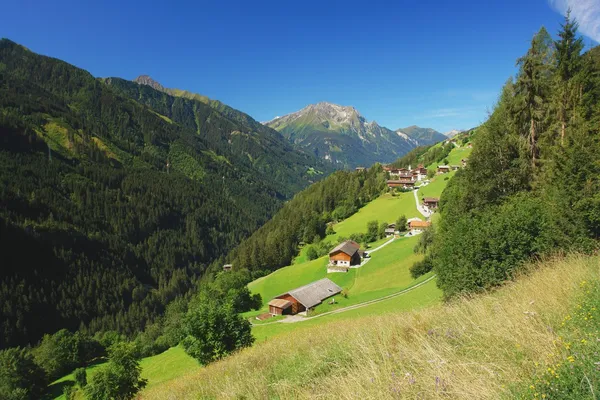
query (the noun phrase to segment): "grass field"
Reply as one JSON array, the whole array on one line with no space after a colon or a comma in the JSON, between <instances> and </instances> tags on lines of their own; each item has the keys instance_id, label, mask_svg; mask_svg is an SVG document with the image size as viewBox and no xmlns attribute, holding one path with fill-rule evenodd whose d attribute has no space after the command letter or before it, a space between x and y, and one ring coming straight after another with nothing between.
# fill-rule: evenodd
<instances>
[{"instance_id":1,"label":"grass field","mask_svg":"<svg viewBox=\"0 0 600 400\"><path fill-rule=\"evenodd\" d=\"M461 165L461 160L469 157L470 153L472 152L472 148L468 148L464 146L459 148L454 148L447 157L449 166L450 165Z\"/></svg>"},{"instance_id":2,"label":"grass field","mask_svg":"<svg viewBox=\"0 0 600 400\"><path fill-rule=\"evenodd\" d=\"M441 194L447 185L448 181L456 174L456 171L448 172L450 173L435 176L428 185L424 186L418 190L418 196L419 200L425 197L435 197L440 198ZM448 178L448 180L445 179Z\"/></svg>"},{"instance_id":3,"label":"grass field","mask_svg":"<svg viewBox=\"0 0 600 400\"><path fill-rule=\"evenodd\" d=\"M412 192L406 192L393 196L387 193L369 203L349 218L334 225L335 234L330 237L335 240L338 237L347 237L353 233L364 233L368 222L374 220L391 223L395 222L402 214L409 218L421 216L416 207Z\"/></svg>"},{"instance_id":4,"label":"grass field","mask_svg":"<svg viewBox=\"0 0 600 400\"><path fill-rule=\"evenodd\" d=\"M530 268L529 273L506 285L496 292L414 310L412 301L422 301L422 287L390 301L343 314L322 317L305 322L290 335L285 324L276 324L279 334L223 360L161 385L156 385L143 393L142 399L166 399L293 398L300 399L323 398L365 399L418 398L486 399L513 398L519 387L527 386L559 364L567 366L574 361L578 362L580 354L572 354L560 328L572 316L576 315L590 282L598 282L600 259L575 255L562 259L548 260ZM571 337L586 345L574 330ZM533 393L525 398L537 398ZM588 387L587 381L578 384Z\"/></svg>"},{"instance_id":5,"label":"grass field","mask_svg":"<svg viewBox=\"0 0 600 400\"><path fill-rule=\"evenodd\" d=\"M142 370L142 377L148 380L146 389L150 389L154 386L201 368L198 362L194 359L186 354L182 347L173 347L160 354L142 359L140 363ZM53 383L51 387L51 392L47 399L66 400L62 392L62 387L66 384L74 384L74 378L71 373ZM98 368L105 364L101 363L86 368L88 379L88 382ZM84 399L80 392L77 399Z\"/></svg>"},{"instance_id":6,"label":"grass field","mask_svg":"<svg viewBox=\"0 0 600 400\"><path fill-rule=\"evenodd\" d=\"M263 306L261 310L246 313L245 317L251 317L267 311L267 304L270 299L282 293L311 282L327 277L346 290L348 296L334 295L335 303L324 302L316 307L310 314L312 316L386 296L412 286L429 278L430 273L415 280L410 276L409 267L423 256L414 254L413 249L419 237L397 239L371 255L371 260L360 268L352 269L347 273L326 273L326 267L328 260L326 256L303 264L297 264L280 269L249 284L249 288L252 293L260 293L263 299ZM263 327L254 327L254 331L259 331L258 335L263 338L272 335L267 332L272 329L274 335L277 330L273 324Z\"/></svg>"}]
</instances>

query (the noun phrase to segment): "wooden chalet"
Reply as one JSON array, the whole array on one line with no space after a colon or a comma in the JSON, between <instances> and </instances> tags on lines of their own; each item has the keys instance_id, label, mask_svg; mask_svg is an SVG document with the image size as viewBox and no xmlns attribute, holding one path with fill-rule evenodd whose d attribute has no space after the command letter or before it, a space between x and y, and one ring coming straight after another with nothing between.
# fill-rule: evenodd
<instances>
[{"instance_id":1,"label":"wooden chalet","mask_svg":"<svg viewBox=\"0 0 600 400\"><path fill-rule=\"evenodd\" d=\"M273 315L291 315L303 312L312 308L321 303L323 300L341 292L343 289L327 278L326 278L292 290L277 296L268 303L269 307L269 313Z\"/></svg>"},{"instance_id":2,"label":"wooden chalet","mask_svg":"<svg viewBox=\"0 0 600 400\"><path fill-rule=\"evenodd\" d=\"M431 225L432 224L428 221L413 220L408 223L410 231L414 233L417 232L421 232L425 229Z\"/></svg>"},{"instance_id":3,"label":"wooden chalet","mask_svg":"<svg viewBox=\"0 0 600 400\"><path fill-rule=\"evenodd\" d=\"M336 267L343 267L348 268L353 265L359 265L361 262L361 257L359 253L360 245L353 241L349 240L344 242L343 242L330 251L329 256L329 265Z\"/></svg>"},{"instance_id":4,"label":"wooden chalet","mask_svg":"<svg viewBox=\"0 0 600 400\"><path fill-rule=\"evenodd\" d=\"M423 201L423 205L429 209L437 209L439 205L439 198L431 197L425 197L421 200Z\"/></svg>"},{"instance_id":5,"label":"wooden chalet","mask_svg":"<svg viewBox=\"0 0 600 400\"><path fill-rule=\"evenodd\" d=\"M226 264L224 265L223 266L223 271L231 271L233 266L231 265L233 264Z\"/></svg>"},{"instance_id":6,"label":"wooden chalet","mask_svg":"<svg viewBox=\"0 0 600 400\"><path fill-rule=\"evenodd\" d=\"M444 165L440 165L439 167L438 165L437 172L441 174L442 174L450 172L450 166Z\"/></svg>"},{"instance_id":7,"label":"wooden chalet","mask_svg":"<svg viewBox=\"0 0 600 400\"><path fill-rule=\"evenodd\" d=\"M387 183L388 188L413 188L415 184L415 181L410 178L400 178L402 179L392 180L388 180Z\"/></svg>"}]
</instances>

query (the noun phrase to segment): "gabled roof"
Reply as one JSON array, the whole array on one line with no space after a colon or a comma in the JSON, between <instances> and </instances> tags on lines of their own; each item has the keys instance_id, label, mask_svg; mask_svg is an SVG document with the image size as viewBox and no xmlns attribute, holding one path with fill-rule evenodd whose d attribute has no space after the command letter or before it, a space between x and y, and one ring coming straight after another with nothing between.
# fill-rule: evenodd
<instances>
[{"instance_id":1,"label":"gabled roof","mask_svg":"<svg viewBox=\"0 0 600 400\"><path fill-rule=\"evenodd\" d=\"M277 308L285 309L292 305L293 304L289 301L284 299L272 299L268 304L269 306L273 306Z\"/></svg>"},{"instance_id":2,"label":"gabled roof","mask_svg":"<svg viewBox=\"0 0 600 400\"><path fill-rule=\"evenodd\" d=\"M411 221L409 224L410 227L413 228L427 227L430 226L430 222L428 221Z\"/></svg>"},{"instance_id":3,"label":"gabled roof","mask_svg":"<svg viewBox=\"0 0 600 400\"><path fill-rule=\"evenodd\" d=\"M321 303L325 299L341 292L343 289L327 278L324 278L320 280L287 292L277 297L288 294L294 298L308 309Z\"/></svg>"},{"instance_id":4,"label":"gabled roof","mask_svg":"<svg viewBox=\"0 0 600 400\"><path fill-rule=\"evenodd\" d=\"M439 202L439 198L431 197L424 197L423 200L423 202L428 203L435 202Z\"/></svg>"},{"instance_id":5,"label":"gabled roof","mask_svg":"<svg viewBox=\"0 0 600 400\"><path fill-rule=\"evenodd\" d=\"M336 252L340 251L350 256L354 255L359 249L360 245L353 241L349 240L341 243L329 252L330 255Z\"/></svg>"}]
</instances>

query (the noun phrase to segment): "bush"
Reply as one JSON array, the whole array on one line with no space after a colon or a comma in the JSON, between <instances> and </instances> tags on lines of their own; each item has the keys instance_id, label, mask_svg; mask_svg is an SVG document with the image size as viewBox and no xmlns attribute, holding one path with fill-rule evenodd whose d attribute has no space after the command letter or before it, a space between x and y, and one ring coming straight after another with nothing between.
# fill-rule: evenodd
<instances>
[{"instance_id":1,"label":"bush","mask_svg":"<svg viewBox=\"0 0 600 400\"><path fill-rule=\"evenodd\" d=\"M318 258L318 253L314 246L313 245L309 245L306 252L307 258L309 260L313 260Z\"/></svg>"},{"instance_id":2,"label":"bush","mask_svg":"<svg viewBox=\"0 0 600 400\"><path fill-rule=\"evenodd\" d=\"M376 240L377 240L378 236L379 225L377 220L372 220L374 221L369 221L367 224L367 232L365 235L364 240L367 242L372 242Z\"/></svg>"},{"instance_id":3,"label":"bush","mask_svg":"<svg viewBox=\"0 0 600 400\"><path fill-rule=\"evenodd\" d=\"M187 336L182 342L186 353L195 358L201 363L205 365L224 357L234 351L251 345L254 341L251 331L251 324L239 315L227 304L220 304L213 300L204 298L204 302L190 307L184 323Z\"/></svg>"},{"instance_id":4,"label":"bush","mask_svg":"<svg viewBox=\"0 0 600 400\"><path fill-rule=\"evenodd\" d=\"M530 258L561 247L564 236L560 227L556 225L547 205L540 198L526 195L515 195L500 207L493 207L477 215L467 215L453 218L451 225L442 220L441 229L434 246L434 263L438 276L438 284L447 297L463 292L481 291L498 285L511 278L524 262Z\"/></svg>"},{"instance_id":5,"label":"bush","mask_svg":"<svg viewBox=\"0 0 600 400\"><path fill-rule=\"evenodd\" d=\"M76 383L82 388L86 386L87 384L87 373L85 368L77 368L73 373L74 378Z\"/></svg>"},{"instance_id":6,"label":"bush","mask_svg":"<svg viewBox=\"0 0 600 400\"><path fill-rule=\"evenodd\" d=\"M333 235L336 233L333 227L333 224L329 223L331 224L328 224L326 230L326 236Z\"/></svg>"},{"instance_id":7,"label":"bush","mask_svg":"<svg viewBox=\"0 0 600 400\"><path fill-rule=\"evenodd\" d=\"M426 258L420 261L415 262L410 268L410 273L414 280L415 279L429 272L433 269L433 265L432 260L428 257L426 257Z\"/></svg>"},{"instance_id":8,"label":"bush","mask_svg":"<svg viewBox=\"0 0 600 400\"><path fill-rule=\"evenodd\" d=\"M402 232L406 230L407 223L407 219L405 215L401 215L396 222L396 230Z\"/></svg>"},{"instance_id":9,"label":"bush","mask_svg":"<svg viewBox=\"0 0 600 400\"><path fill-rule=\"evenodd\" d=\"M46 372L48 376L52 379L58 378L69 372L79 364L79 357L77 345L74 335L65 328L52 335L46 334L38 347L34 349L33 353L36 363L42 367Z\"/></svg>"},{"instance_id":10,"label":"bush","mask_svg":"<svg viewBox=\"0 0 600 400\"><path fill-rule=\"evenodd\" d=\"M89 400L102 400L111 399L126 400L133 399L136 395L148 382L144 379L140 378L141 372L134 345L130 343L116 343L109 351L109 361L105 366L100 368L94 375L85 389L85 394Z\"/></svg>"},{"instance_id":11,"label":"bush","mask_svg":"<svg viewBox=\"0 0 600 400\"><path fill-rule=\"evenodd\" d=\"M47 382L47 378L43 369L34 362L34 359L29 350L20 348L12 348L0 351L0 398L4 399L19 400L32 400L40 398L46 388Z\"/></svg>"}]
</instances>

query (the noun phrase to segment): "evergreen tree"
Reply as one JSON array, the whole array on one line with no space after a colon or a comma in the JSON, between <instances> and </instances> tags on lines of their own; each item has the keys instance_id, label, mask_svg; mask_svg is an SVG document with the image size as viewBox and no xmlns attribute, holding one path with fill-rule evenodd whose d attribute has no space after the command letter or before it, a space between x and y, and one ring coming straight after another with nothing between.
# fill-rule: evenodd
<instances>
[{"instance_id":1,"label":"evergreen tree","mask_svg":"<svg viewBox=\"0 0 600 400\"><path fill-rule=\"evenodd\" d=\"M581 81L582 63L581 53L584 46L582 38L577 34L578 24L575 20L571 19L569 10L559 33L559 39L554 42L556 62L555 85L555 99L554 103L556 110L558 119L560 136L560 145L564 145L565 138L568 126L571 121L575 107L583 98L583 86Z\"/></svg>"},{"instance_id":2,"label":"evergreen tree","mask_svg":"<svg viewBox=\"0 0 600 400\"><path fill-rule=\"evenodd\" d=\"M515 86L516 108L515 113L520 120L518 127L524 136L528 138L530 148L532 168L535 168L538 151L537 144L539 132L545 128L541 125L546 121L548 112L547 107L550 86L552 54L552 39L544 27L532 39L531 46L526 54L516 62L520 68ZM529 127L522 126L526 124Z\"/></svg>"}]
</instances>

